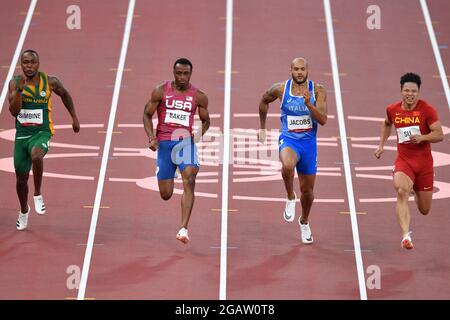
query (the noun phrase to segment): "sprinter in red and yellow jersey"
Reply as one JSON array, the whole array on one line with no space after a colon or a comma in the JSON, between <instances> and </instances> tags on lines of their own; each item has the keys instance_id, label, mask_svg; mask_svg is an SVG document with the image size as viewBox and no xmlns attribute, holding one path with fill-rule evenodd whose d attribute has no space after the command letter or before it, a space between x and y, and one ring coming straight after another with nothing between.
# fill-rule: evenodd
<instances>
[{"instance_id":1,"label":"sprinter in red and yellow jersey","mask_svg":"<svg viewBox=\"0 0 450 320\"><path fill-rule=\"evenodd\" d=\"M426 215L430 212L432 199L434 170L430 143L443 141L443 131L435 108L419 98L421 79L417 74L407 73L400 79L402 101L392 104L387 107L385 120L382 126L379 146L374 154L376 158L380 158L391 131L391 127L394 126L397 134L397 157L393 171L394 175L393 180L397 196L396 212L403 235L401 244L404 249L413 249L410 228L410 213L408 205L408 199L413 188L417 207L421 214Z\"/></svg>"}]
</instances>

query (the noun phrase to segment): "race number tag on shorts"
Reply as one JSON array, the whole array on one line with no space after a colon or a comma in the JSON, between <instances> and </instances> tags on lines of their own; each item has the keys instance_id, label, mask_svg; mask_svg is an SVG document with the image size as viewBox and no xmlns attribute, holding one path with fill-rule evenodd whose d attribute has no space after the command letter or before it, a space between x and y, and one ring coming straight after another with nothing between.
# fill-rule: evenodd
<instances>
[{"instance_id":1,"label":"race number tag on shorts","mask_svg":"<svg viewBox=\"0 0 450 320\"><path fill-rule=\"evenodd\" d=\"M22 126L39 126L43 124L43 110L41 109L30 110L26 109L21 109L19 115L18 113L17 119Z\"/></svg>"},{"instance_id":2,"label":"race number tag on shorts","mask_svg":"<svg viewBox=\"0 0 450 320\"><path fill-rule=\"evenodd\" d=\"M288 115L287 118L288 131L306 131L312 129L312 120L310 116L309 115L299 116L292 116Z\"/></svg>"},{"instance_id":3,"label":"race number tag on shorts","mask_svg":"<svg viewBox=\"0 0 450 320\"><path fill-rule=\"evenodd\" d=\"M412 135L419 135L421 134L419 126L409 126L407 127L397 128L398 142L401 143L405 143L410 141L411 134Z\"/></svg>"},{"instance_id":4,"label":"race number tag on shorts","mask_svg":"<svg viewBox=\"0 0 450 320\"><path fill-rule=\"evenodd\" d=\"M165 123L172 124L177 124L182 125L187 127L189 126L190 114L191 113L180 110L166 110Z\"/></svg>"}]
</instances>

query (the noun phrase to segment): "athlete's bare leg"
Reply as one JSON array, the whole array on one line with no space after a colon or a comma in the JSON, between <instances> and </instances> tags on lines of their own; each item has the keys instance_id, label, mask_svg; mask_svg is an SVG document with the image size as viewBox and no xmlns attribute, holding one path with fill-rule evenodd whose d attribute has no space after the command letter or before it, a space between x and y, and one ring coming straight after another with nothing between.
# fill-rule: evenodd
<instances>
[{"instance_id":1,"label":"athlete's bare leg","mask_svg":"<svg viewBox=\"0 0 450 320\"><path fill-rule=\"evenodd\" d=\"M28 212L28 203L27 205L28 197L28 184L29 172L25 173L16 173L16 189L20 204L22 214Z\"/></svg>"},{"instance_id":2,"label":"athlete's bare leg","mask_svg":"<svg viewBox=\"0 0 450 320\"><path fill-rule=\"evenodd\" d=\"M195 182L196 176L200 168L193 166L186 166L184 170L182 171L181 175L182 175L184 191L181 199L182 219L181 224L181 228L185 228L187 229L192 210L194 204L195 194Z\"/></svg>"},{"instance_id":3,"label":"athlete's bare leg","mask_svg":"<svg viewBox=\"0 0 450 320\"><path fill-rule=\"evenodd\" d=\"M431 208L432 200L432 196L433 192L431 191L416 191L415 194L415 198L417 206L418 209L421 214L426 215L430 212Z\"/></svg>"},{"instance_id":4,"label":"athlete's bare leg","mask_svg":"<svg viewBox=\"0 0 450 320\"><path fill-rule=\"evenodd\" d=\"M298 161L296 152L287 146L279 152L279 157L282 164L282 168L281 170L284 183L287 194L288 199L291 200L295 199L295 196L293 188L293 184L295 172L295 167Z\"/></svg>"},{"instance_id":5,"label":"athlete's bare leg","mask_svg":"<svg viewBox=\"0 0 450 320\"><path fill-rule=\"evenodd\" d=\"M37 147L33 147L31 153L33 176L33 177L35 189L34 196L42 195L41 194L41 190L43 171L43 159L45 155L45 151L41 148Z\"/></svg>"},{"instance_id":6,"label":"athlete's bare leg","mask_svg":"<svg viewBox=\"0 0 450 320\"><path fill-rule=\"evenodd\" d=\"M410 224L411 218L408 203L409 196L411 191L413 187L413 182L405 173L401 172L396 172L394 175L394 187L397 193L397 198L396 211L397 217L403 236L406 236L409 231Z\"/></svg>"},{"instance_id":7,"label":"athlete's bare leg","mask_svg":"<svg viewBox=\"0 0 450 320\"><path fill-rule=\"evenodd\" d=\"M161 198L164 200L168 200L172 197L174 188L174 179L166 179L164 180L158 180L158 184Z\"/></svg>"},{"instance_id":8,"label":"athlete's bare leg","mask_svg":"<svg viewBox=\"0 0 450 320\"><path fill-rule=\"evenodd\" d=\"M301 193L301 198L300 198L302 207L301 224L308 224L308 219L310 212L314 199L314 192L313 192L315 181L316 175L311 175L299 174L300 187Z\"/></svg>"}]
</instances>

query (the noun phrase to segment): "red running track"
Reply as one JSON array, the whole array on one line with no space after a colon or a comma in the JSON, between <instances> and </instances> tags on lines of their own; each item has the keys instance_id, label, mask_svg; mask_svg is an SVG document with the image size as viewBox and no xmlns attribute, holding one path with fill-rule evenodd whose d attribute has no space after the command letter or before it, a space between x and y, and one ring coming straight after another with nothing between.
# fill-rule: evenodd
<instances>
[{"instance_id":1,"label":"red running track","mask_svg":"<svg viewBox=\"0 0 450 320\"><path fill-rule=\"evenodd\" d=\"M90 299L216 299L226 284L226 299L360 299L360 293L347 194L324 11L322 2L292 1L247 1L234 3L231 97L232 160L229 181L226 283L220 284L220 271L222 168L219 161L223 144L217 134L223 131L223 121L226 1L192 1L178 15L180 8L175 0L146 2L137 0L113 131L85 297ZM66 128L58 128L45 163L45 173L74 175L75 180L46 175L42 186L49 213L42 218L32 213L28 230L20 233L14 229L18 206L11 164L13 123L5 102L0 118L1 181L0 258L0 299L74 299L79 292L67 286L69 266L82 268L96 193L127 9L129 1L78 1L82 14L82 30L67 30L66 24L68 0L55 4L39 0L23 48L35 48L41 54L41 69L59 77L72 94L83 128L78 136ZM377 198L390 198L394 196L388 168L393 163L395 152L387 152L380 161L372 156L386 104L399 99L398 80L402 73L412 70L423 76L423 98L437 106L443 126L450 126L449 111L419 3L379 1L382 14L382 30L368 30L365 23L370 2L333 0L331 4L354 192L362 254L363 276L369 278L368 267L378 267L381 273L381 289L366 289L369 299L447 299L450 295L446 283L449 261L448 185L450 180L448 162L449 139L432 146L437 158L435 198L430 216L423 217L413 208L414 251L406 252L400 248L400 234L392 201L372 202ZM270 85L288 79L290 61L298 55L309 60L311 79L324 85L328 92L329 122L319 129L319 172L310 222L316 242L309 247L300 243L297 223L287 224L282 218L285 193L279 170L275 134L270 139L271 152L267 161L257 161L253 148L243 154L243 146L254 145L259 98ZM185 246L174 239L180 222L180 195L176 194L168 203L161 200L155 186L155 154L148 150L142 123L143 108L153 87L170 78L173 61L180 56L188 56L194 64L192 82L208 93L212 123L206 142L199 146L203 160L197 183L197 195L190 225L191 244ZM25 0L4 5L0 14L1 76L5 79L28 6ZM449 68L448 4L443 0L429 0L429 7L445 67ZM55 124L70 125L70 118L59 99L55 97ZM278 104L272 103L268 128L279 129ZM256 151L267 152L267 147L259 146ZM387 168L368 170L376 165Z\"/></svg>"}]
</instances>

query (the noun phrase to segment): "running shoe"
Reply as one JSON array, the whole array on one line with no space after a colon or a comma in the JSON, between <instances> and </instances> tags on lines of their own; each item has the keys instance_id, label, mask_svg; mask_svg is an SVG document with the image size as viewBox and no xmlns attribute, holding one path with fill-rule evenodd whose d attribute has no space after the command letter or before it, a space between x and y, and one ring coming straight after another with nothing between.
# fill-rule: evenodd
<instances>
[{"instance_id":1,"label":"running shoe","mask_svg":"<svg viewBox=\"0 0 450 320\"><path fill-rule=\"evenodd\" d=\"M18 219L16 223L16 229L22 231L20 230L24 230L27 228L28 218L30 210L30 208L28 205L28 211L25 213L21 213L23 212L19 211L19 215Z\"/></svg>"},{"instance_id":2,"label":"running shoe","mask_svg":"<svg viewBox=\"0 0 450 320\"><path fill-rule=\"evenodd\" d=\"M305 224L302 224L301 222L301 218L299 218L298 221L300 228L301 237L302 243L306 244L310 244L313 243L313 238L311 230L309 226L309 223Z\"/></svg>"},{"instance_id":3,"label":"running shoe","mask_svg":"<svg viewBox=\"0 0 450 320\"><path fill-rule=\"evenodd\" d=\"M178 233L176 237L177 239L185 244L187 244L189 242L188 231L186 228L181 228Z\"/></svg>"},{"instance_id":4,"label":"running shoe","mask_svg":"<svg viewBox=\"0 0 450 320\"><path fill-rule=\"evenodd\" d=\"M37 214L41 215L45 214L46 210L44 201L42 195L37 195L39 196L33 196L34 200L35 210Z\"/></svg>"},{"instance_id":5,"label":"running shoe","mask_svg":"<svg viewBox=\"0 0 450 320\"><path fill-rule=\"evenodd\" d=\"M413 245L411 236L411 232L408 232L403 238L401 243L401 247L406 249L409 250L413 249Z\"/></svg>"},{"instance_id":6,"label":"running shoe","mask_svg":"<svg viewBox=\"0 0 450 320\"><path fill-rule=\"evenodd\" d=\"M295 212L296 200L297 198L295 193L294 192L295 197L293 200L289 200L289 199L286 200L285 209L283 215L284 219L288 222L292 222L294 220L295 216Z\"/></svg>"}]
</instances>

